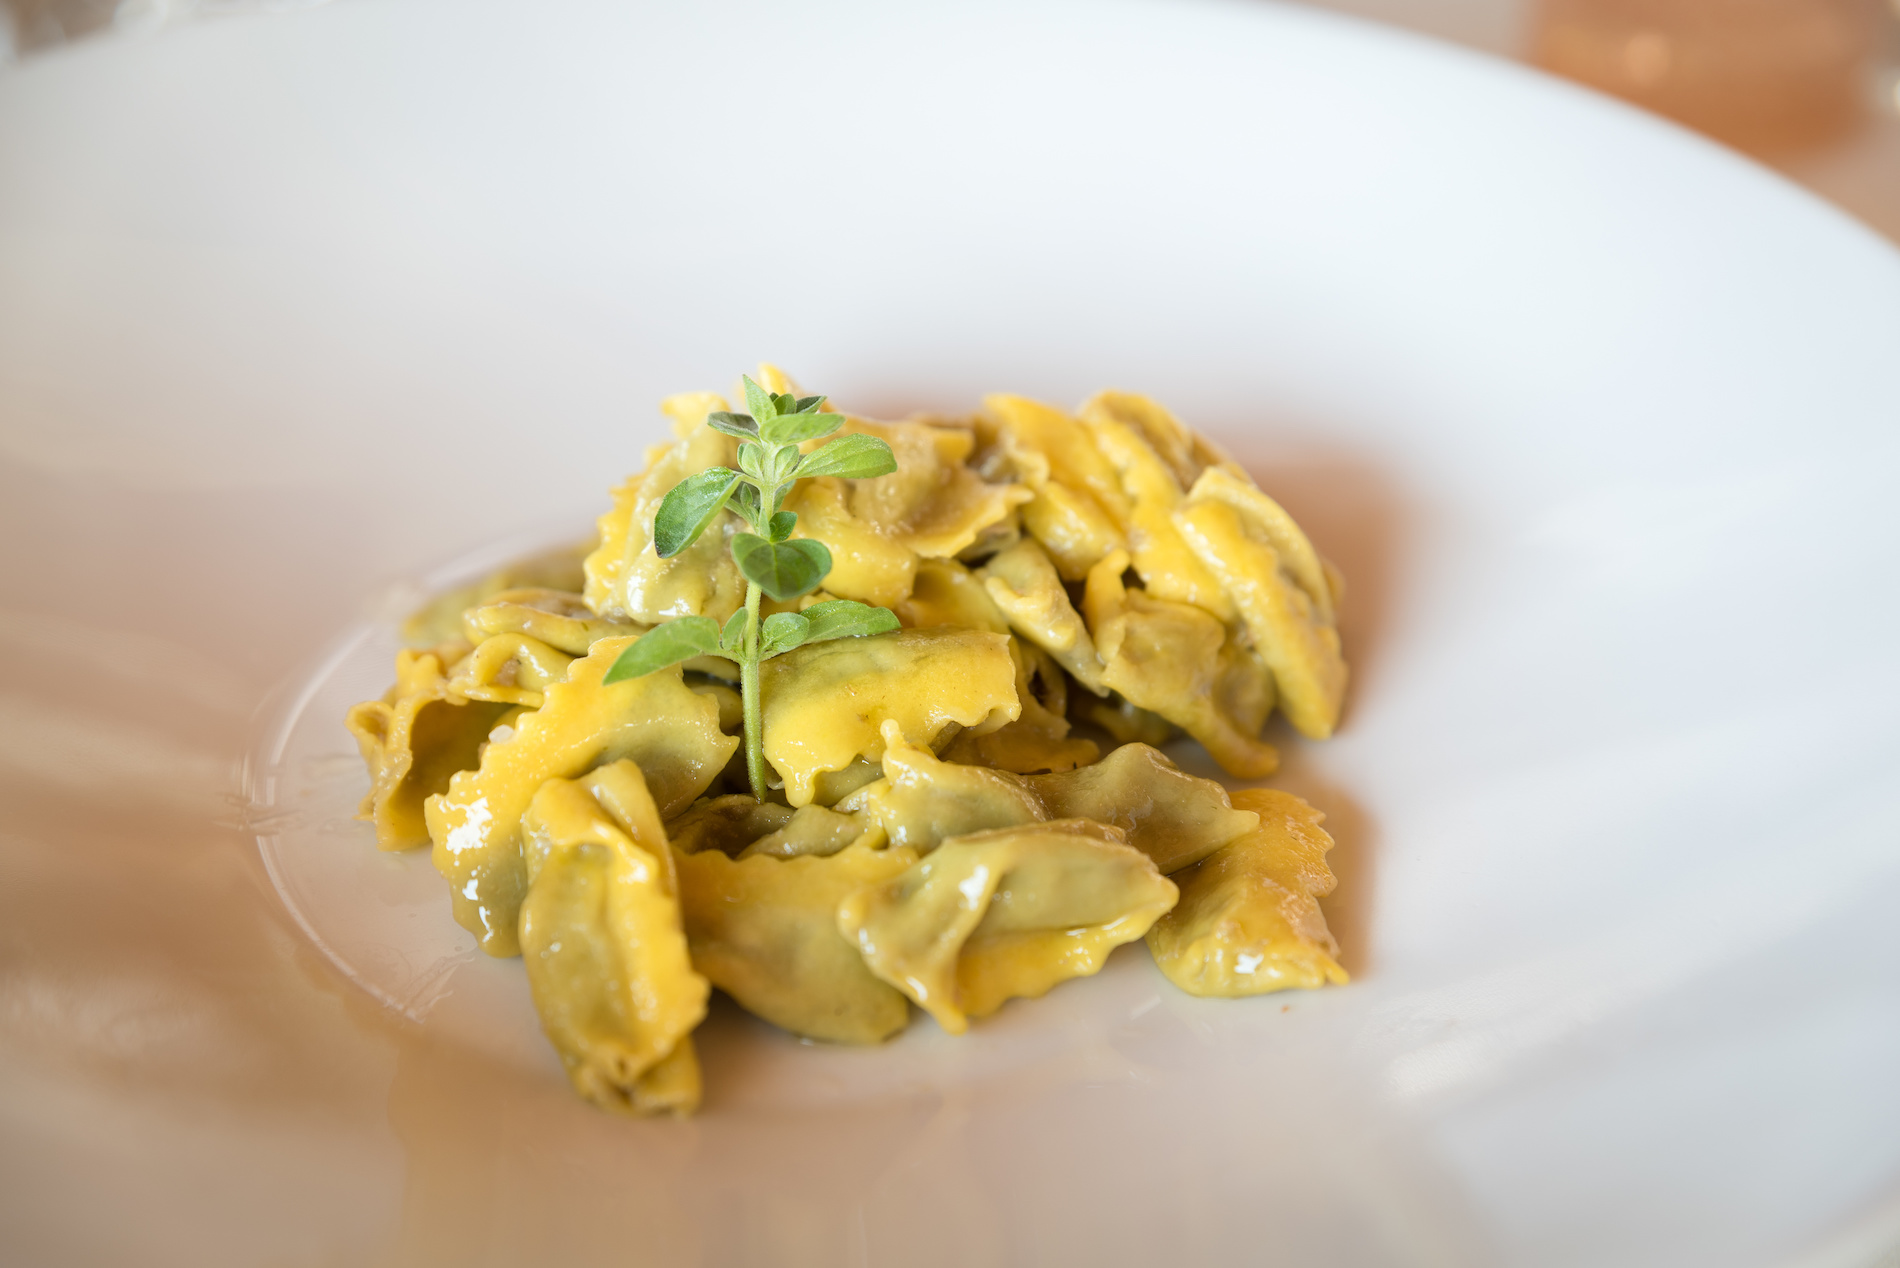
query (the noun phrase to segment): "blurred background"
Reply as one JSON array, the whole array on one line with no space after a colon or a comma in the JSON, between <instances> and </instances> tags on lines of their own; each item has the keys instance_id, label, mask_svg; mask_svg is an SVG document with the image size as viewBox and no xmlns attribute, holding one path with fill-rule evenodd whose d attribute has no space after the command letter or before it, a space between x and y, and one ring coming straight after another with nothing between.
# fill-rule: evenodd
<instances>
[{"instance_id":1,"label":"blurred background","mask_svg":"<svg viewBox=\"0 0 1900 1268\"><path fill-rule=\"evenodd\" d=\"M1292 0L1315 7L1354 15L1533 64L1683 123L1766 163L1900 243L1900 0ZM327 0L0 0L0 65L55 54L76 42L102 38L155 38L191 22L312 7Z\"/></svg>"}]
</instances>

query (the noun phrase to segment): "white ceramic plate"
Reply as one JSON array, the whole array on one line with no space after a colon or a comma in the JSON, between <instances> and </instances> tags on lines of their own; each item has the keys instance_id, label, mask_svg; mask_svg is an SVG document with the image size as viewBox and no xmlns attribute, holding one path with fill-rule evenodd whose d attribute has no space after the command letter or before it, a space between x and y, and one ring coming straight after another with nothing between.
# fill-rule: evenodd
<instances>
[{"instance_id":1,"label":"white ceramic plate","mask_svg":"<svg viewBox=\"0 0 1900 1268\"><path fill-rule=\"evenodd\" d=\"M49 56L0 76L0 490L5 529L5 1008L0 1240L18 1263L1875 1264L1900 1240L1900 726L1900 502L1900 256L1764 172L1658 123L1507 66L1269 4L653 5L369 0ZM706 1110L689 1124L615 1121L576 1104L534 1032L517 966L470 955L416 859L382 859L347 813L357 788L339 706L380 690L390 617L423 579L474 553L584 525L658 432L658 396L725 383L762 357L867 413L965 408L987 389L1072 401L1107 383L1151 392L1234 449L1348 573L1354 692L1343 733L1323 746L1289 740L1283 779L1331 815L1349 988L1231 1003L1181 997L1130 947L1104 971L949 1040L925 1023L876 1052L801 1046L727 1009L708 1022ZM381 1007L308 945L310 934L397 1009ZM254 861L261 836L289 908Z\"/></svg>"}]
</instances>

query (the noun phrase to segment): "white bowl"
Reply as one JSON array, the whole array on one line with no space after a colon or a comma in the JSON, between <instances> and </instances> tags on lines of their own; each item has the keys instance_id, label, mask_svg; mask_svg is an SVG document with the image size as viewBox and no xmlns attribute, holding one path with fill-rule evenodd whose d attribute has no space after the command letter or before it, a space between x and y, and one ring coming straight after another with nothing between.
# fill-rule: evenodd
<instances>
[{"instance_id":1,"label":"white bowl","mask_svg":"<svg viewBox=\"0 0 1900 1268\"><path fill-rule=\"evenodd\" d=\"M378 0L59 52L0 74L0 501L10 592L0 611L6 836L2 1244L14 1263L1861 1264L1900 1240L1900 726L1900 501L1900 255L1795 188L1678 130L1531 73L1372 28L1260 3L662 4ZM1337 739L1287 743L1283 778L1330 814L1349 987L1230 1003L1182 997L1131 947L1102 972L948 1039L927 1022L872 1052L801 1045L725 1007L707 1025L707 1106L693 1122L623 1122L577 1103L535 1030L518 964L475 955L421 858L384 858L348 812L361 787L338 706L381 689L391 618L424 578L478 552L584 527L661 429L652 403L669 391L723 386L762 357L866 413L964 409L992 389L1070 402L1105 384L1150 392L1236 451L1348 574L1353 696Z\"/></svg>"}]
</instances>

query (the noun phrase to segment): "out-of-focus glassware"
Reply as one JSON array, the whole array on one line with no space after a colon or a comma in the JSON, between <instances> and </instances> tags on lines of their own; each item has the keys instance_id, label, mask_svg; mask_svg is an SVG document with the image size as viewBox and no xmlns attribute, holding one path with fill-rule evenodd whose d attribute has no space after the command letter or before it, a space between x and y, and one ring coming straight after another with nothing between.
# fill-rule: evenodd
<instances>
[{"instance_id":1,"label":"out-of-focus glassware","mask_svg":"<svg viewBox=\"0 0 1900 1268\"><path fill-rule=\"evenodd\" d=\"M1850 133L1865 116L1871 78L1883 44L1881 0L1541 0L1533 26L1532 60L1548 69L1673 118L1737 147L1764 156L1812 148Z\"/></svg>"}]
</instances>

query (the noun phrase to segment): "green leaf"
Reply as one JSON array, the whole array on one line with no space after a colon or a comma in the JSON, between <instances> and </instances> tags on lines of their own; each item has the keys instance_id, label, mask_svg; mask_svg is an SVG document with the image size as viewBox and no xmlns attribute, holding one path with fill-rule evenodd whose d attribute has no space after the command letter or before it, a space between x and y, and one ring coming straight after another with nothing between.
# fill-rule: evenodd
<instances>
[{"instance_id":1,"label":"green leaf","mask_svg":"<svg viewBox=\"0 0 1900 1268\"><path fill-rule=\"evenodd\" d=\"M720 650L725 654L736 656L742 649L748 613L742 608L735 612L722 629L719 636Z\"/></svg>"},{"instance_id":2,"label":"green leaf","mask_svg":"<svg viewBox=\"0 0 1900 1268\"><path fill-rule=\"evenodd\" d=\"M716 411L709 414L706 421L708 426L722 433L744 439L756 439L758 435L758 425L750 415L723 411Z\"/></svg>"},{"instance_id":3,"label":"green leaf","mask_svg":"<svg viewBox=\"0 0 1900 1268\"><path fill-rule=\"evenodd\" d=\"M836 438L806 455L796 472L797 478L820 476L837 476L849 479L873 478L896 471L896 461L890 446L880 438L861 433L854 433Z\"/></svg>"},{"instance_id":4,"label":"green leaf","mask_svg":"<svg viewBox=\"0 0 1900 1268\"><path fill-rule=\"evenodd\" d=\"M762 429L778 415L774 397L748 376L741 376L749 409Z\"/></svg>"},{"instance_id":5,"label":"green leaf","mask_svg":"<svg viewBox=\"0 0 1900 1268\"><path fill-rule=\"evenodd\" d=\"M789 538L798 518L796 513L781 511L772 516L769 523L770 540L774 542L783 542Z\"/></svg>"},{"instance_id":6,"label":"green leaf","mask_svg":"<svg viewBox=\"0 0 1900 1268\"><path fill-rule=\"evenodd\" d=\"M776 601L789 601L815 589L830 570L832 561L829 550L819 541L804 539L775 543L751 533L739 533L732 539L732 555L743 576Z\"/></svg>"},{"instance_id":7,"label":"green leaf","mask_svg":"<svg viewBox=\"0 0 1900 1268\"><path fill-rule=\"evenodd\" d=\"M816 642L839 638L869 636L897 630L900 626L897 616L888 609L840 599L822 602L806 608L802 613L810 627L805 642Z\"/></svg>"},{"instance_id":8,"label":"green leaf","mask_svg":"<svg viewBox=\"0 0 1900 1268\"><path fill-rule=\"evenodd\" d=\"M742 483L734 495L732 503L748 524L756 524L760 517L761 495L756 487L748 483ZM779 498L782 500L783 488Z\"/></svg>"},{"instance_id":9,"label":"green leaf","mask_svg":"<svg viewBox=\"0 0 1900 1268\"><path fill-rule=\"evenodd\" d=\"M783 444L795 444L829 435L843 425L845 416L835 413L786 413L761 426L761 438L768 443Z\"/></svg>"},{"instance_id":10,"label":"green leaf","mask_svg":"<svg viewBox=\"0 0 1900 1268\"><path fill-rule=\"evenodd\" d=\"M764 660L795 648L806 641L810 627L808 620L802 614L786 612L774 614L763 621L761 629L760 659Z\"/></svg>"},{"instance_id":11,"label":"green leaf","mask_svg":"<svg viewBox=\"0 0 1900 1268\"><path fill-rule=\"evenodd\" d=\"M744 474L758 480L765 481L770 479L765 470L766 450L762 445L752 441L748 441L738 446L737 457L740 469Z\"/></svg>"},{"instance_id":12,"label":"green leaf","mask_svg":"<svg viewBox=\"0 0 1900 1268\"><path fill-rule=\"evenodd\" d=\"M602 681L608 684L643 676L699 655L715 653L719 650L719 627L713 619L702 616L689 616L675 619L642 635L621 653Z\"/></svg>"},{"instance_id":13,"label":"green leaf","mask_svg":"<svg viewBox=\"0 0 1900 1268\"><path fill-rule=\"evenodd\" d=\"M798 406L797 398L789 394L774 394L773 398L775 410L781 415L797 412Z\"/></svg>"},{"instance_id":14,"label":"green leaf","mask_svg":"<svg viewBox=\"0 0 1900 1268\"><path fill-rule=\"evenodd\" d=\"M677 484L667 493L656 514L653 538L656 553L662 558L669 558L688 547L702 534L724 507L740 476L727 468L715 467L688 477Z\"/></svg>"},{"instance_id":15,"label":"green leaf","mask_svg":"<svg viewBox=\"0 0 1900 1268\"><path fill-rule=\"evenodd\" d=\"M826 399L824 396L810 396L797 399L795 412L804 413L816 412Z\"/></svg>"}]
</instances>

